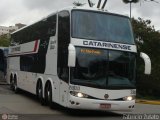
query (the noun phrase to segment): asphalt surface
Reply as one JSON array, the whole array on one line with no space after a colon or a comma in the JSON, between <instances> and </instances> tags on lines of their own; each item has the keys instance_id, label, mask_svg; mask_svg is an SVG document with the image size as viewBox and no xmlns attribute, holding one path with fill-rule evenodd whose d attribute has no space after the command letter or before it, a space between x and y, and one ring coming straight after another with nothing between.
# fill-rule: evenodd
<instances>
[{"instance_id":1,"label":"asphalt surface","mask_svg":"<svg viewBox=\"0 0 160 120\"><path fill-rule=\"evenodd\" d=\"M0 85L0 120L5 118L7 113L7 120L11 119L14 120L36 120L34 119L41 120L83 120L118 120L135 118L136 119L149 119L150 116L150 120L155 119L160 119L160 105L139 104L135 104L135 110L131 112L108 112L92 111L88 111L72 110L59 107L52 109L46 106L41 106L34 95L28 93L23 91L20 92L20 94L16 94L10 90L9 86L4 84L5 85ZM155 115L157 116L152 116Z\"/></svg>"}]
</instances>

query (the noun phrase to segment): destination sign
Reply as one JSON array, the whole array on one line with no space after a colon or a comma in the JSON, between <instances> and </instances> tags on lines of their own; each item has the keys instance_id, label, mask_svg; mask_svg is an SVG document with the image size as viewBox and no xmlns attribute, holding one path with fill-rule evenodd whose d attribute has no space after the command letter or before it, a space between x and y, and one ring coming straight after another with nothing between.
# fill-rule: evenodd
<instances>
[{"instance_id":1,"label":"destination sign","mask_svg":"<svg viewBox=\"0 0 160 120\"><path fill-rule=\"evenodd\" d=\"M100 50L88 49L82 49L80 50L82 54L83 53L94 54L98 55L102 54Z\"/></svg>"},{"instance_id":2,"label":"destination sign","mask_svg":"<svg viewBox=\"0 0 160 120\"><path fill-rule=\"evenodd\" d=\"M99 48L108 49L117 50L126 51L133 52L137 52L137 50L136 45L123 44L119 43L108 42L100 41L89 40L77 39L72 39L72 44L76 46L82 46L86 47Z\"/></svg>"}]
</instances>

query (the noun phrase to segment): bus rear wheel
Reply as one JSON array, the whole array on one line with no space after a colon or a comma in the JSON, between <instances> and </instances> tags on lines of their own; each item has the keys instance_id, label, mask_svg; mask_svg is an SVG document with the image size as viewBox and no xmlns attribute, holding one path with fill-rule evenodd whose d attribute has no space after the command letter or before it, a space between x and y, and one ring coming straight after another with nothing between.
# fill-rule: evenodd
<instances>
[{"instance_id":1,"label":"bus rear wheel","mask_svg":"<svg viewBox=\"0 0 160 120\"><path fill-rule=\"evenodd\" d=\"M10 88L13 92L14 90L14 85L13 76L11 74L10 79Z\"/></svg>"},{"instance_id":2,"label":"bus rear wheel","mask_svg":"<svg viewBox=\"0 0 160 120\"><path fill-rule=\"evenodd\" d=\"M52 108L53 104L52 99L52 87L50 83L48 83L46 87L45 96L46 101L50 108Z\"/></svg>"},{"instance_id":3,"label":"bus rear wheel","mask_svg":"<svg viewBox=\"0 0 160 120\"><path fill-rule=\"evenodd\" d=\"M13 84L13 91L16 93L20 92L19 91L17 84L17 79L18 78L14 77Z\"/></svg>"},{"instance_id":4,"label":"bus rear wheel","mask_svg":"<svg viewBox=\"0 0 160 120\"><path fill-rule=\"evenodd\" d=\"M38 82L37 89L37 97L41 104L41 105L45 105L45 102L43 98L43 89L42 82Z\"/></svg>"}]
</instances>

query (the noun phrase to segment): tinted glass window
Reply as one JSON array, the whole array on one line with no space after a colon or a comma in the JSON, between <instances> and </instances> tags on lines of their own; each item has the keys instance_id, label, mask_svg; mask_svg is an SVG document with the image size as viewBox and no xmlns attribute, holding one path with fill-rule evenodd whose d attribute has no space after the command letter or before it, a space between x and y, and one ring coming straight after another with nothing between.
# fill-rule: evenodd
<instances>
[{"instance_id":1,"label":"tinted glass window","mask_svg":"<svg viewBox=\"0 0 160 120\"><path fill-rule=\"evenodd\" d=\"M63 11L59 13L58 16L58 72L57 70L58 74L59 78L60 78L65 81L68 82L69 78L69 74L68 61L68 46L70 42L70 16L68 11Z\"/></svg>"},{"instance_id":2,"label":"tinted glass window","mask_svg":"<svg viewBox=\"0 0 160 120\"><path fill-rule=\"evenodd\" d=\"M134 44L133 32L132 31L131 24L129 18L111 14L103 13L99 12L83 11L74 10L73 12L72 10L72 37L77 38L87 39L105 41L116 42L121 43Z\"/></svg>"},{"instance_id":3,"label":"tinted glass window","mask_svg":"<svg viewBox=\"0 0 160 120\"><path fill-rule=\"evenodd\" d=\"M77 47L76 50L76 57L77 55L76 62L76 67L74 68L72 68L72 74L71 83L87 86L99 88L106 88L107 86L107 79L108 59L108 55L107 57L108 51L106 50L97 49L87 48L83 48Z\"/></svg>"},{"instance_id":4,"label":"tinted glass window","mask_svg":"<svg viewBox=\"0 0 160 120\"><path fill-rule=\"evenodd\" d=\"M45 62L46 58L44 54L32 54L30 55L26 55L20 56L20 70L23 71L38 73L43 73L43 75L45 71L46 61Z\"/></svg>"},{"instance_id":5,"label":"tinted glass window","mask_svg":"<svg viewBox=\"0 0 160 120\"><path fill-rule=\"evenodd\" d=\"M12 35L11 36L11 46L12 46L25 43L33 41L40 39L40 40L45 37L55 36L56 32L56 15L52 15L54 16L51 16L39 22L25 28L20 31L17 32Z\"/></svg>"},{"instance_id":6,"label":"tinted glass window","mask_svg":"<svg viewBox=\"0 0 160 120\"><path fill-rule=\"evenodd\" d=\"M22 39L24 40L28 40L29 41L24 41L21 43L30 42L29 40L33 40L32 41L36 40L40 40L39 46L38 53L34 54L22 55L20 57L20 67L21 71L25 71L37 73L43 73L45 72L46 64L46 55L49 43L50 38L51 36L55 36L56 32L56 16L58 15L53 15L55 16L52 16L31 26L19 32L24 32L26 35L28 32L29 36L28 37L26 36L27 39ZM16 34L13 34L13 36L18 36L17 32ZM19 39L21 35L23 35L24 34L19 34ZM26 29L26 33L25 31ZM25 36L23 37L24 38Z\"/></svg>"},{"instance_id":7,"label":"tinted glass window","mask_svg":"<svg viewBox=\"0 0 160 120\"><path fill-rule=\"evenodd\" d=\"M98 88L105 89L131 89L135 88L135 72L136 62L136 58L134 53L125 52L109 50L98 49L88 48L76 47L76 66L70 70L72 75L71 78L71 83L75 84L80 85Z\"/></svg>"}]
</instances>

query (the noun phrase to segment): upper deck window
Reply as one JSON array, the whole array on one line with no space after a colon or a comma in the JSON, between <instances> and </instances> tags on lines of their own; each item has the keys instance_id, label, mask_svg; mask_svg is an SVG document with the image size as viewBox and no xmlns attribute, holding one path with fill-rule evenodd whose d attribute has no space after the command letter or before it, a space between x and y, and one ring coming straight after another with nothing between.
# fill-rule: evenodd
<instances>
[{"instance_id":1,"label":"upper deck window","mask_svg":"<svg viewBox=\"0 0 160 120\"><path fill-rule=\"evenodd\" d=\"M105 41L110 42L114 42L128 44L134 44L134 39L131 24L129 18L117 15L99 12L88 11L80 10L73 10L72 13L72 37L75 38L87 39L94 40Z\"/></svg>"},{"instance_id":2,"label":"upper deck window","mask_svg":"<svg viewBox=\"0 0 160 120\"><path fill-rule=\"evenodd\" d=\"M12 34L11 37L11 46L13 46L26 43L37 40L41 39L39 40L41 40L47 37L55 36L56 32L56 25L57 15L55 15L57 14L53 15L32 25L29 26L19 31Z\"/></svg>"}]
</instances>

